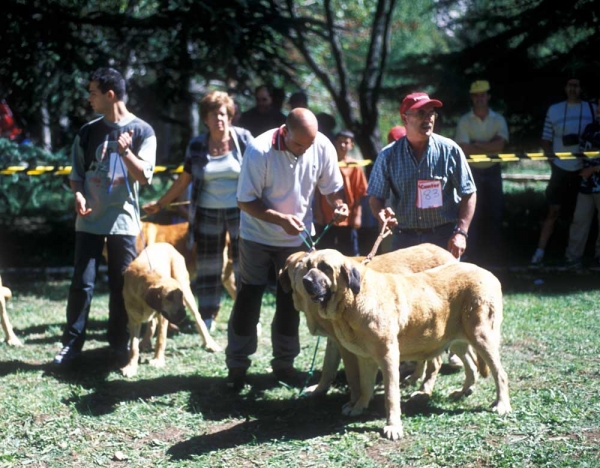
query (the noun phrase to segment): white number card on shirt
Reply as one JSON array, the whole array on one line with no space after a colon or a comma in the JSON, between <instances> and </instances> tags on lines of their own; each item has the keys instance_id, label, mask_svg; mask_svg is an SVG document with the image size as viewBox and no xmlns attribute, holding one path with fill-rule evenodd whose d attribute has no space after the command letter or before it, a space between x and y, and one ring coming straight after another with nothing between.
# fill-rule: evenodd
<instances>
[{"instance_id":1,"label":"white number card on shirt","mask_svg":"<svg viewBox=\"0 0 600 468\"><path fill-rule=\"evenodd\" d=\"M437 180L417 180L417 208L422 209L438 208L442 206L442 190L441 181Z\"/></svg>"}]
</instances>

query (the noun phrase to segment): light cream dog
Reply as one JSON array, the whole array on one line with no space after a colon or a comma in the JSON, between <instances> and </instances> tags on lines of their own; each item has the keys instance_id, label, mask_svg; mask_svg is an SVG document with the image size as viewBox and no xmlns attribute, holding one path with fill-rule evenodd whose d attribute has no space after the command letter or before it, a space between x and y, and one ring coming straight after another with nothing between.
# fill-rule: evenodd
<instances>
[{"instance_id":1,"label":"light cream dog","mask_svg":"<svg viewBox=\"0 0 600 468\"><path fill-rule=\"evenodd\" d=\"M511 411L508 389L508 378L500 359L500 330L502 319L502 294L500 282L489 272L472 264L452 263L422 272L405 275L378 272L367 266L352 262L335 250L324 250L311 253L305 259L308 270L302 280L306 293L318 306L318 316L330 321L334 334L342 347L358 356L362 398L356 403L360 412L368 404L369 392L374 384L377 366L382 369L384 383L387 419L383 434L394 441L403 435L401 420L399 374L400 359L420 361L431 360L438 356L452 343L464 356L470 344L475 350L481 367L488 365L496 384L496 399L492 406L501 416ZM378 366L371 365L373 359Z\"/></svg>"},{"instance_id":2,"label":"light cream dog","mask_svg":"<svg viewBox=\"0 0 600 468\"><path fill-rule=\"evenodd\" d=\"M127 312L130 337L129 363L120 370L125 377L134 376L137 372L139 357L139 338L142 324L150 321L156 317L158 321L158 333L154 357L149 363L156 367L164 366L167 334L167 321L180 322L185 316L185 304L192 311L198 331L202 338L205 348L210 351L220 351L220 347L210 335L199 313L192 293L189 286L189 277L183 256L169 243L156 243L148 246L129 266L124 273L123 296Z\"/></svg>"},{"instance_id":3,"label":"light cream dog","mask_svg":"<svg viewBox=\"0 0 600 468\"><path fill-rule=\"evenodd\" d=\"M21 342L14 332L11 324L9 318L6 305L6 301L12 297L12 293L10 289L4 286L0 277L0 317L5 335L5 341L8 345L13 346L23 346Z\"/></svg>"},{"instance_id":4,"label":"light cream dog","mask_svg":"<svg viewBox=\"0 0 600 468\"><path fill-rule=\"evenodd\" d=\"M292 290L295 307L304 312L309 330L314 335L320 335L328 337L321 378L318 384L305 390L307 394L325 394L336 376L341 354L343 359L346 377L350 391L350 400L343 408L343 414L354 415L359 414L357 402L361 396L361 390L357 359L355 355L339 345L333 331L331 322L320 317L318 313L318 305L313 303L303 287L302 279L308 271L307 263L302 261L306 257L306 252L299 252L289 257L280 277L280 282L285 290ZM368 267L380 272L395 273L409 273L426 270L440 265L457 261L448 251L432 244L423 244L377 256L368 263ZM423 377L425 371L425 377L419 390L411 395L411 399L423 401L431 396L441 364L441 358L437 357L429 362L418 362L415 371L407 380L409 384L413 384ZM460 353L465 365L466 378L463 392L454 392L451 396L455 399L468 393L471 386L470 380L476 379L476 375L469 377L472 371L476 369L474 353L470 348L467 354ZM345 257L352 262L363 262L363 257ZM372 390L361 401L372 396Z\"/></svg>"}]
</instances>

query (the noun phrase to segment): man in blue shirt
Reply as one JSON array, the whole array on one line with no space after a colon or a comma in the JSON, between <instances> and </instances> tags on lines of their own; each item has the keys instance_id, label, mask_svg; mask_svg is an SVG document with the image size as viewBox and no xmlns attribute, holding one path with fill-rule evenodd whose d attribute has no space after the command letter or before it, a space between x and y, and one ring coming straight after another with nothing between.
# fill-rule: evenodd
<instances>
[{"instance_id":1,"label":"man in blue shirt","mask_svg":"<svg viewBox=\"0 0 600 468\"><path fill-rule=\"evenodd\" d=\"M433 132L436 116L435 108L442 107L442 102L431 98L425 93L413 93L406 96L400 106L401 118L406 129L406 135L382 150L378 156L369 179L368 190L370 208L381 225L387 218L389 227L393 228L392 249L404 248L428 242L433 243L450 251L456 258L460 258L466 248L469 228L475 209L476 199L476 189L470 169L462 149L453 141ZM386 206L386 202L391 195L390 206Z\"/></svg>"}]
</instances>

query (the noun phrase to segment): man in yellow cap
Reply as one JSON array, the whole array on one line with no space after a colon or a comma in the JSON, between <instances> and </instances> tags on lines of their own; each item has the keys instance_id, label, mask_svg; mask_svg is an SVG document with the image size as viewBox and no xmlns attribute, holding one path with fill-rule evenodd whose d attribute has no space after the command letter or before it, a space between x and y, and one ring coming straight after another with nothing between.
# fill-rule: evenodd
<instances>
[{"instance_id":1,"label":"man in yellow cap","mask_svg":"<svg viewBox=\"0 0 600 468\"><path fill-rule=\"evenodd\" d=\"M501 249L497 248L501 245L501 228L503 205L503 193L500 163L490 162L471 164L471 169L478 193L478 200L471 226L469 249L467 253L469 260L477 263L492 264L501 260ZM460 118L457 125L455 140L467 155L480 154L496 154L501 153L509 139L507 124L503 116L489 108L490 94L490 85L488 81L479 80L472 83L469 92L472 105L472 110Z\"/></svg>"}]
</instances>

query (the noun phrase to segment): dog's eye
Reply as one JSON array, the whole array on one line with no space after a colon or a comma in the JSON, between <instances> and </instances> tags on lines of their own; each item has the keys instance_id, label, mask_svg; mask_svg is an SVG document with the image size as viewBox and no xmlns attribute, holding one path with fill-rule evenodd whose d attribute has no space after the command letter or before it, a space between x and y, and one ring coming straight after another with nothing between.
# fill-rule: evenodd
<instances>
[{"instance_id":1,"label":"dog's eye","mask_svg":"<svg viewBox=\"0 0 600 468\"><path fill-rule=\"evenodd\" d=\"M318 269L322 271L324 273L329 274L333 273L333 270L329 264L323 261L320 261L318 265Z\"/></svg>"}]
</instances>

